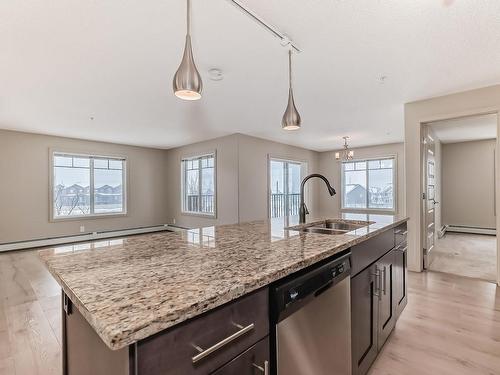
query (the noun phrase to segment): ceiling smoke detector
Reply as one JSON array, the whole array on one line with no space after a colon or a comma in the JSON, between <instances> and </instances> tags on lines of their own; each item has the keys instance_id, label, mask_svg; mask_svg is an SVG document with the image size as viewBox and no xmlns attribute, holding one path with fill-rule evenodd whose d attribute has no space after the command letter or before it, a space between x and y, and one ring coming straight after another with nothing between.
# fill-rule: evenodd
<instances>
[{"instance_id":1,"label":"ceiling smoke detector","mask_svg":"<svg viewBox=\"0 0 500 375\"><path fill-rule=\"evenodd\" d=\"M214 81L220 81L224 78L223 75L222 70L221 70L217 68L213 68L208 71L209 75L209 78Z\"/></svg>"}]
</instances>

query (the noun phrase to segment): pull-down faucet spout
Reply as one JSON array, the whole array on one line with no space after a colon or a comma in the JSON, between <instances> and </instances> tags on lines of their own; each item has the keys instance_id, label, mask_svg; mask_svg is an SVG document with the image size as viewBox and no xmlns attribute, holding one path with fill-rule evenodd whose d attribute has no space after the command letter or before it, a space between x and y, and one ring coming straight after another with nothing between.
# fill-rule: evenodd
<instances>
[{"instance_id":1,"label":"pull-down faucet spout","mask_svg":"<svg viewBox=\"0 0 500 375\"><path fill-rule=\"evenodd\" d=\"M320 174L310 174L303 179L301 183L300 192L300 196L299 219L299 224L302 224L306 222L306 216L309 212L306 205L304 201L304 191L305 183L310 179L315 177L319 178L323 180L327 186L329 194L333 197L336 193L335 189L332 187L326 177Z\"/></svg>"}]
</instances>

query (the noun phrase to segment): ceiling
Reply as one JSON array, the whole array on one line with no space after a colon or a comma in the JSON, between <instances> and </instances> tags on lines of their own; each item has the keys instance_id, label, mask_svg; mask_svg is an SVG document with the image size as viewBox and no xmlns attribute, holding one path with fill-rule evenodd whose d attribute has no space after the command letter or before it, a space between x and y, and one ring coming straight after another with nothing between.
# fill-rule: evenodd
<instances>
[{"instance_id":1,"label":"ceiling","mask_svg":"<svg viewBox=\"0 0 500 375\"><path fill-rule=\"evenodd\" d=\"M274 37L226 0L193 0L193 43L195 59L205 83L203 98L197 102L183 102L172 94L172 77L181 59L185 30L185 0L171 0L88 0L18 0L0 2L0 128L161 148L169 148L238 132L321 151L340 148L344 134L351 136L351 147L403 141L403 103L415 100L500 83L500 1L494 0L354 0L241 0L250 8L291 37L304 51L294 57L294 82L296 103L303 120L303 128L297 132L287 132L280 129L281 117L287 102L287 52ZM223 81L210 81L207 71L217 67L225 73Z\"/></svg>"},{"instance_id":2,"label":"ceiling","mask_svg":"<svg viewBox=\"0 0 500 375\"><path fill-rule=\"evenodd\" d=\"M454 143L479 140L492 139L497 137L497 114L488 114L486 115L466 117L434 122L430 123L431 126L437 138L443 143Z\"/></svg>"}]
</instances>

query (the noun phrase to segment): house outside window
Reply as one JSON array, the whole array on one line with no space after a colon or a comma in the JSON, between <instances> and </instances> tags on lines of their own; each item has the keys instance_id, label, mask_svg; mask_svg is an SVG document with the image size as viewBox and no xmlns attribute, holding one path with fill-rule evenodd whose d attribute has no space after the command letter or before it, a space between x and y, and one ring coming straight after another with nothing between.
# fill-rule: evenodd
<instances>
[{"instance_id":1,"label":"house outside window","mask_svg":"<svg viewBox=\"0 0 500 375\"><path fill-rule=\"evenodd\" d=\"M182 179L182 212L186 214L192 214L212 217L216 218L216 153L211 153L193 157L185 158L181 159Z\"/></svg>"},{"instance_id":2,"label":"house outside window","mask_svg":"<svg viewBox=\"0 0 500 375\"><path fill-rule=\"evenodd\" d=\"M308 167L306 163L298 161L270 158L269 161L269 218L275 218L293 215L298 215L300 203L300 186L302 179L305 174L305 169Z\"/></svg>"},{"instance_id":3,"label":"house outside window","mask_svg":"<svg viewBox=\"0 0 500 375\"><path fill-rule=\"evenodd\" d=\"M126 214L126 162L125 158L55 152L52 155L51 198L51 216L53 220Z\"/></svg>"},{"instance_id":4,"label":"house outside window","mask_svg":"<svg viewBox=\"0 0 500 375\"><path fill-rule=\"evenodd\" d=\"M387 157L385 158L349 161L342 163L341 177L342 181L342 205L341 207L343 211L363 211L386 212L396 212L396 157Z\"/></svg>"}]
</instances>

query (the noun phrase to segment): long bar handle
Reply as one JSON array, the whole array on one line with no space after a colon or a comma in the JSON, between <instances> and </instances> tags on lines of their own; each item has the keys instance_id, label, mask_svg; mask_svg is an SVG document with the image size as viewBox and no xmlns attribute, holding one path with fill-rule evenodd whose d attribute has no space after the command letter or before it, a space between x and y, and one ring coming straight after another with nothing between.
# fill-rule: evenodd
<instances>
[{"instance_id":1,"label":"long bar handle","mask_svg":"<svg viewBox=\"0 0 500 375\"><path fill-rule=\"evenodd\" d=\"M399 246L394 249L401 252L404 252L408 250L408 246L406 246L403 248L400 247L402 246Z\"/></svg>"},{"instance_id":2,"label":"long bar handle","mask_svg":"<svg viewBox=\"0 0 500 375\"><path fill-rule=\"evenodd\" d=\"M385 265L382 272L383 276L383 284L382 282L383 288L383 294L386 295L387 279L387 268Z\"/></svg>"},{"instance_id":3,"label":"long bar handle","mask_svg":"<svg viewBox=\"0 0 500 375\"><path fill-rule=\"evenodd\" d=\"M381 299L380 286L380 271L375 265L375 273L370 274L375 277L375 290L377 290L373 292L375 296L377 296L379 300Z\"/></svg>"},{"instance_id":4,"label":"long bar handle","mask_svg":"<svg viewBox=\"0 0 500 375\"><path fill-rule=\"evenodd\" d=\"M194 345L195 349L200 353L192 357L192 363L196 363L206 357L210 355L238 338L246 334L254 329L254 323L249 324L249 325L244 327L240 325L233 323L236 327L240 328L240 330L218 342L207 349L203 349L198 346Z\"/></svg>"},{"instance_id":5,"label":"long bar handle","mask_svg":"<svg viewBox=\"0 0 500 375\"><path fill-rule=\"evenodd\" d=\"M269 375L269 361L265 360L267 361L264 361L264 367L258 365L254 363L252 363L253 367L254 367L260 371L265 375Z\"/></svg>"}]
</instances>

